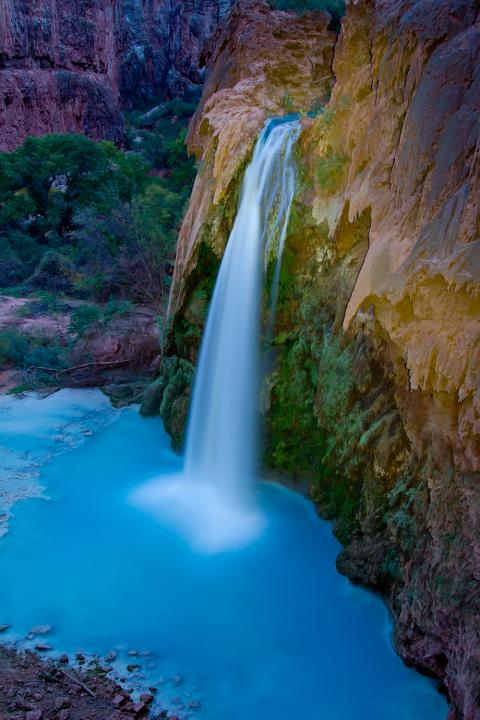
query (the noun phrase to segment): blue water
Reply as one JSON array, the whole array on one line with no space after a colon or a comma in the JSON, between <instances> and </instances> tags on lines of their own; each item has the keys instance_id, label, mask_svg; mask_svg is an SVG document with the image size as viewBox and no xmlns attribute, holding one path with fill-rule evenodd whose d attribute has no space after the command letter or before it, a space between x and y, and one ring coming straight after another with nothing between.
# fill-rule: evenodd
<instances>
[{"instance_id":1,"label":"blue water","mask_svg":"<svg viewBox=\"0 0 480 720\"><path fill-rule=\"evenodd\" d=\"M55 630L48 638L57 652L105 653L118 649L117 671L125 676L127 662L141 665L127 686L156 684L159 702L183 718L203 720L418 720L445 720L446 703L429 681L403 666L392 650L389 638L391 627L384 605L377 597L353 586L334 570L339 547L328 524L319 519L311 503L296 494L272 484L258 484L258 501L267 520L263 536L244 549L216 554L198 554L175 532L128 502L132 489L159 473L167 475L180 471L182 460L171 452L168 439L159 419L142 419L134 408L113 412L95 391L64 391L45 400L9 400L10 431L0 425L0 442L20 458L49 456L36 467L45 496L24 500L13 507L9 533L0 540L0 622L13 625L8 637L22 645L31 626L50 623ZM22 423L28 424L24 402L32 415L41 401L49 431L22 433ZM78 441L54 453L52 436L66 427ZM149 654L129 658L129 649ZM45 412L49 402L55 406L51 413ZM88 421L94 434L84 429Z\"/></svg>"}]
</instances>

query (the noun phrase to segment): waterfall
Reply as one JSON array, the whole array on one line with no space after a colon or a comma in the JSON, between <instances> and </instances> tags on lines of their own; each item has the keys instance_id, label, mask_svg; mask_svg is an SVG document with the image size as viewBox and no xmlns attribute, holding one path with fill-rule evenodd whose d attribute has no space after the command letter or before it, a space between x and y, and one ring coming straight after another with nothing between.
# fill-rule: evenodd
<instances>
[{"instance_id":1,"label":"waterfall","mask_svg":"<svg viewBox=\"0 0 480 720\"><path fill-rule=\"evenodd\" d=\"M212 299L199 358L187 436L185 473L201 482L214 484L224 498L237 503L245 502L255 474L257 432L259 311L262 286L262 258L278 247L272 301L276 301L280 266L290 207L295 187L295 175L292 158L292 146L300 128L297 121L273 126L271 120L263 130L256 145L252 160L245 174L238 213L224 255Z\"/></svg>"},{"instance_id":2,"label":"waterfall","mask_svg":"<svg viewBox=\"0 0 480 720\"><path fill-rule=\"evenodd\" d=\"M256 472L258 431L257 424L259 384L259 336L263 270L269 260L276 257L271 293L271 318L277 300L281 261L291 205L295 190L295 173L293 147L300 130L298 121L279 120L268 121L257 140L251 162L245 173L238 211L221 264L212 299L200 351L187 434L185 467L182 477L155 487L142 504L153 504L164 518L167 513L201 548L210 550L242 544L257 532L261 523L254 506L252 489Z\"/></svg>"}]
</instances>

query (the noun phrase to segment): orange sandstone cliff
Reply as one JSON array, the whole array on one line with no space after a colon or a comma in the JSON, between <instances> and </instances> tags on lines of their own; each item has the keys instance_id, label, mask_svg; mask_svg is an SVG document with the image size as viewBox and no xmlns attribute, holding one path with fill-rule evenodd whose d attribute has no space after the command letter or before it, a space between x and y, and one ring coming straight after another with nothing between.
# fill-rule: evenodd
<instances>
[{"instance_id":1,"label":"orange sandstone cliff","mask_svg":"<svg viewBox=\"0 0 480 720\"><path fill-rule=\"evenodd\" d=\"M263 405L268 443L266 463L307 479L320 509L335 521L336 532L345 545L337 566L354 580L384 593L395 618L395 646L405 661L440 679L452 703L450 718L480 719L480 12L478 0L350 0L337 41L321 14L300 17L269 11L264 2L240 2L206 53L209 73L201 104L190 130L189 144L199 161L199 173L181 232L170 304L170 353L193 363L212 283L236 210L241 176L259 129L269 115L316 109L315 117L304 116L298 152L300 183L286 244L274 347L277 365L265 381Z\"/></svg>"}]
</instances>

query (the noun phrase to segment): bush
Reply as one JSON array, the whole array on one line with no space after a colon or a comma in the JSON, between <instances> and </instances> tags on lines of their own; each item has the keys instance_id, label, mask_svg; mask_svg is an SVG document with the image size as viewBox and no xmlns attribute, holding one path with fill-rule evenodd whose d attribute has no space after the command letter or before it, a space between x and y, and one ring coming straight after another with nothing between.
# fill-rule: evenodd
<instances>
[{"instance_id":1,"label":"bush","mask_svg":"<svg viewBox=\"0 0 480 720\"><path fill-rule=\"evenodd\" d=\"M14 329L0 330L0 367L12 365L20 369L25 369L33 367L46 367L56 369L66 367L67 349L57 342L51 336L41 334L33 335L20 332ZM40 383L49 379L38 376L36 380Z\"/></svg>"},{"instance_id":2,"label":"bush","mask_svg":"<svg viewBox=\"0 0 480 720\"><path fill-rule=\"evenodd\" d=\"M13 152L0 154L0 231L3 235L4 240L19 259L27 265L31 274L46 250L60 251L64 255L74 252L69 234L74 228L73 216L80 208L95 207L98 211L107 212L119 202L129 202L133 197L142 193L148 181L148 164L139 155L128 155L116 149L113 144L107 142L97 143L82 135L47 135L40 138L28 138L25 143Z\"/></svg>"},{"instance_id":3,"label":"bush","mask_svg":"<svg viewBox=\"0 0 480 720\"><path fill-rule=\"evenodd\" d=\"M105 306L103 310L102 317L103 322L107 323L111 322L114 318L124 316L130 314L134 308L134 304L127 300L122 300L110 299Z\"/></svg>"},{"instance_id":4,"label":"bush","mask_svg":"<svg viewBox=\"0 0 480 720\"><path fill-rule=\"evenodd\" d=\"M17 366L21 365L28 351L29 345L28 337L14 329L5 329L0 331L0 368L12 364Z\"/></svg>"},{"instance_id":5,"label":"bush","mask_svg":"<svg viewBox=\"0 0 480 720\"><path fill-rule=\"evenodd\" d=\"M0 154L0 286L12 287L30 277L27 287L71 294L84 299L93 299L104 302L109 297L127 298L135 302L147 302L163 308L169 289L171 264L174 258L177 235L195 175L195 160L188 158L185 146L186 125L195 108L189 103L174 101L160 105L151 113L130 113L130 153L117 150L111 142L97 143L83 136L69 135L49 135L38 138L29 138L14 152ZM151 163L162 169L161 173L151 173Z\"/></svg>"},{"instance_id":6,"label":"bush","mask_svg":"<svg viewBox=\"0 0 480 720\"><path fill-rule=\"evenodd\" d=\"M82 305L81 307L75 308L71 315L69 328L71 332L81 335L89 328L100 320L101 316L101 312L96 306L86 305Z\"/></svg>"},{"instance_id":7,"label":"bush","mask_svg":"<svg viewBox=\"0 0 480 720\"><path fill-rule=\"evenodd\" d=\"M73 284L74 267L70 260L60 253L53 250L49 250L42 257L34 273L28 283L33 287L52 291L69 292L72 290Z\"/></svg>"},{"instance_id":8,"label":"bush","mask_svg":"<svg viewBox=\"0 0 480 720\"><path fill-rule=\"evenodd\" d=\"M4 244L0 239L0 287L8 287L17 284L25 279L28 274L28 270L25 265L11 249L9 245L5 242Z\"/></svg>"},{"instance_id":9,"label":"bush","mask_svg":"<svg viewBox=\"0 0 480 720\"><path fill-rule=\"evenodd\" d=\"M65 351L64 347L54 342L51 337L45 336L32 337L32 342L21 364L23 368L34 367L45 367L55 369L59 369L66 366Z\"/></svg>"}]
</instances>

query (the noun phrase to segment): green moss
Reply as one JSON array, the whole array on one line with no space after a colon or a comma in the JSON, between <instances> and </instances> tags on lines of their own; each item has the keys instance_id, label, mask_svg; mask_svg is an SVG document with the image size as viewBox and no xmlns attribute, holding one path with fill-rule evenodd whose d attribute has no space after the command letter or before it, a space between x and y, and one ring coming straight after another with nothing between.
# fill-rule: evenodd
<instances>
[{"instance_id":1,"label":"green moss","mask_svg":"<svg viewBox=\"0 0 480 720\"><path fill-rule=\"evenodd\" d=\"M195 370L193 365L186 360L170 357L164 366L163 374L166 380L166 384L160 408L160 414L165 424L167 431L171 434L174 448L180 449L183 445L184 436L188 412L190 392Z\"/></svg>"},{"instance_id":2,"label":"green moss","mask_svg":"<svg viewBox=\"0 0 480 720\"><path fill-rule=\"evenodd\" d=\"M165 376L161 376L154 381L146 388L140 409L140 414L144 417L151 417L159 414L162 400L167 380Z\"/></svg>"},{"instance_id":3,"label":"green moss","mask_svg":"<svg viewBox=\"0 0 480 720\"><path fill-rule=\"evenodd\" d=\"M351 433L353 445L360 432L359 413L352 399L355 383L352 351L331 331L334 317L329 296L322 277L317 276L316 250L326 232L325 228L317 226L306 214L301 205L296 202L292 211L289 240L286 246L281 272L277 332L272 342L275 369L267 382L270 388L268 401L266 462L310 483L314 499L320 503L325 514L336 519L336 533L344 542L355 528L361 497L361 482L354 482L342 476L337 467L343 446L336 440L339 434Z\"/></svg>"},{"instance_id":4,"label":"green moss","mask_svg":"<svg viewBox=\"0 0 480 720\"><path fill-rule=\"evenodd\" d=\"M363 336L346 337L341 327L350 291L363 258L362 246L366 247L370 223L368 211L351 225L346 219L341 228L342 237L330 238L326 224L317 225L298 197L293 206L281 275L276 332L270 347L272 370L264 386L262 401L265 416L267 444L266 462L309 482L312 494L326 516L334 519L336 535L345 544L359 526L359 519L369 512L369 522L381 532L386 526L382 513L386 500L388 479L379 479L374 469L376 453L381 449L377 434L385 435L394 448L396 416L389 386L384 379L384 369L376 363L372 346ZM320 262L324 248L334 244L331 263ZM343 243L345 247L341 256L334 248Z\"/></svg>"},{"instance_id":5,"label":"green moss","mask_svg":"<svg viewBox=\"0 0 480 720\"><path fill-rule=\"evenodd\" d=\"M186 282L184 307L182 311L177 314L174 320L170 335L169 345L167 354L187 358L190 362L195 363L207 314L217 275L220 261L210 246L203 241L197 246L194 268Z\"/></svg>"},{"instance_id":6,"label":"green moss","mask_svg":"<svg viewBox=\"0 0 480 720\"><path fill-rule=\"evenodd\" d=\"M339 187L343 179L348 160L346 156L341 153L336 151L329 147L325 153L317 159L316 166L316 176L319 186L324 190L332 190Z\"/></svg>"}]
</instances>

